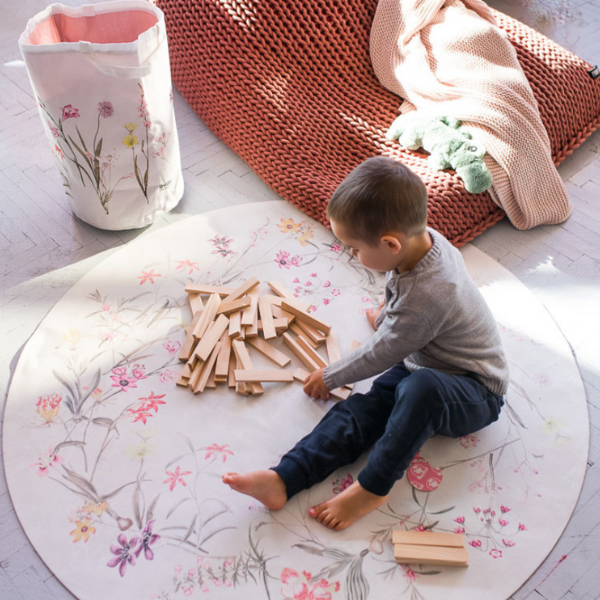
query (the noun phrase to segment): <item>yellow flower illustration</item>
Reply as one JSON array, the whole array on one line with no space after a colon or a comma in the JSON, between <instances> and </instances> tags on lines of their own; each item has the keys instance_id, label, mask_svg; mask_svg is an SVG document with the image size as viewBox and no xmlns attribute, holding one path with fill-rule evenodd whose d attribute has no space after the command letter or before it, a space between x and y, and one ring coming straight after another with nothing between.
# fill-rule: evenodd
<instances>
[{"instance_id":1,"label":"yellow flower illustration","mask_svg":"<svg viewBox=\"0 0 600 600\"><path fill-rule=\"evenodd\" d=\"M123 125L124 128L127 129L130 134L137 128L137 125L133 123L129 122Z\"/></svg>"},{"instance_id":2,"label":"yellow flower illustration","mask_svg":"<svg viewBox=\"0 0 600 600\"><path fill-rule=\"evenodd\" d=\"M36 411L42 419L48 423L52 423L59 413L60 409L60 404L63 398L59 395L55 393L53 394L44 396L40 396L36 406Z\"/></svg>"},{"instance_id":3,"label":"yellow flower illustration","mask_svg":"<svg viewBox=\"0 0 600 600\"><path fill-rule=\"evenodd\" d=\"M73 348L77 344L80 339L81 333L76 329L71 329L64 333L61 341L59 344L59 346L66 342L69 343Z\"/></svg>"},{"instance_id":4,"label":"yellow flower illustration","mask_svg":"<svg viewBox=\"0 0 600 600\"><path fill-rule=\"evenodd\" d=\"M97 530L95 528L90 526L90 519L86 519L85 521L77 521L76 523L77 527L69 534L74 536L73 542L75 543L80 541L83 537L85 544L89 540L90 534L94 534Z\"/></svg>"},{"instance_id":5,"label":"yellow flower illustration","mask_svg":"<svg viewBox=\"0 0 600 600\"><path fill-rule=\"evenodd\" d=\"M308 244L308 240L312 239L313 238L313 234L312 230L306 230L302 235L297 238L298 242L303 246L307 246Z\"/></svg>"},{"instance_id":6,"label":"yellow flower illustration","mask_svg":"<svg viewBox=\"0 0 600 600\"><path fill-rule=\"evenodd\" d=\"M144 441L135 446L130 446L125 450L125 454L129 456L134 459L140 459L147 455L154 453L154 449L155 447Z\"/></svg>"},{"instance_id":7,"label":"yellow flower illustration","mask_svg":"<svg viewBox=\"0 0 600 600\"><path fill-rule=\"evenodd\" d=\"M108 503L106 502L99 503L97 504L93 502L89 502L83 506L82 511L87 514L95 513L98 516L102 516L102 515L108 507Z\"/></svg>"},{"instance_id":8,"label":"yellow flower illustration","mask_svg":"<svg viewBox=\"0 0 600 600\"><path fill-rule=\"evenodd\" d=\"M128 148L132 148L136 145L138 144L137 137L130 134L130 135L127 136L123 138L123 142L122 143Z\"/></svg>"},{"instance_id":9,"label":"yellow flower illustration","mask_svg":"<svg viewBox=\"0 0 600 600\"><path fill-rule=\"evenodd\" d=\"M280 228L282 233L286 233L290 232L295 233L299 231L300 227L300 223L295 223L291 218L287 220L281 219L281 223L276 226Z\"/></svg>"},{"instance_id":10,"label":"yellow flower illustration","mask_svg":"<svg viewBox=\"0 0 600 600\"><path fill-rule=\"evenodd\" d=\"M553 417L549 417L540 427L546 433L558 435L560 433L560 429L564 426L564 422L562 419L558 419Z\"/></svg>"}]
</instances>

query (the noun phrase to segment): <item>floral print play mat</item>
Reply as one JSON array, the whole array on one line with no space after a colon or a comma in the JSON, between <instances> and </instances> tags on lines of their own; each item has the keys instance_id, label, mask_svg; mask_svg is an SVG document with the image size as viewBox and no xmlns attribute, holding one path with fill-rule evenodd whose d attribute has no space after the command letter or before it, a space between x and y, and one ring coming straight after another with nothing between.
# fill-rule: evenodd
<instances>
[{"instance_id":1,"label":"floral print play mat","mask_svg":"<svg viewBox=\"0 0 600 600\"><path fill-rule=\"evenodd\" d=\"M396 484L388 503L343 532L329 531L307 516L307 508L340 492L355 480L363 462L341 469L319 485L294 497L281 511L270 512L249 497L235 493L220 481L224 471L245 471L272 466L286 450L310 430L332 405L305 397L300 384L269 383L262 396L239 396L224 385L197 396L174 384L183 365L177 359L191 316L184 287L189 282L234 286L255 275L267 293L266 281L277 280L311 305L316 316L334 326L344 355L353 339L365 341L370 334L364 310L378 304L383 279L355 262L329 231L283 201L231 207L181 221L128 244L84 276L52 309L24 348L8 396L4 426L4 457L10 493L20 520L32 544L58 579L81 600L173 600L187 598L297 600L505 600L526 581L552 549L573 511L584 476L588 444L587 411L582 383L569 347L545 309L515 277L473 246L462 249L468 268L497 317L510 360L512 382L500 420L483 431L458 439L433 437L414 460L409 475ZM471 562L467 569L399 565L394 562L390 532L395 529L465 533ZM255 352L254 364L269 368Z\"/></svg>"}]
</instances>

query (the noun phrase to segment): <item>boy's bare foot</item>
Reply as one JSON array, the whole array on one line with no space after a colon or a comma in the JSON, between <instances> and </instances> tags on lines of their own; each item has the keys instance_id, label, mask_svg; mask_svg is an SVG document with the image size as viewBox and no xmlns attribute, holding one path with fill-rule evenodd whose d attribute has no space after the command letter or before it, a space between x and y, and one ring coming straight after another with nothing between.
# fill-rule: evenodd
<instances>
[{"instance_id":1,"label":"boy's bare foot","mask_svg":"<svg viewBox=\"0 0 600 600\"><path fill-rule=\"evenodd\" d=\"M276 472L272 470L262 470L244 474L232 473L227 473L222 476L222 481L236 491L250 496L258 500L268 508L274 510L278 510L284 507L287 500L287 492L284 482Z\"/></svg>"},{"instance_id":2,"label":"boy's bare foot","mask_svg":"<svg viewBox=\"0 0 600 600\"><path fill-rule=\"evenodd\" d=\"M382 505L387 501L388 496L379 496L371 493L366 490L356 481L338 495L327 501L309 509L309 515L314 518L327 527L338 531L343 530L362 517Z\"/></svg>"}]
</instances>

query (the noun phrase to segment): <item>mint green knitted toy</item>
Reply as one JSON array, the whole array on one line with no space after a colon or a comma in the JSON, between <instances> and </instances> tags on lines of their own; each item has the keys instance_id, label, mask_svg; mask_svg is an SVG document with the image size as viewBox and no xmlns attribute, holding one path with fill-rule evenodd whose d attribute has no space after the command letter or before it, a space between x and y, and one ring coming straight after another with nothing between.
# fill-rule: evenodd
<instances>
[{"instance_id":1,"label":"mint green knitted toy","mask_svg":"<svg viewBox=\"0 0 600 600\"><path fill-rule=\"evenodd\" d=\"M430 153L428 162L430 167L437 170L452 168L463 179L466 190L471 193L480 193L485 191L493 184L492 177L483 160L486 150L481 144L473 140L472 135L461 126L459 121L454 118L421 113L417 110L399 116L392 124L386 135L389 140L397 139L400 145L408 149L415 150L422 148Z\"/></svg>"}]
</instances>

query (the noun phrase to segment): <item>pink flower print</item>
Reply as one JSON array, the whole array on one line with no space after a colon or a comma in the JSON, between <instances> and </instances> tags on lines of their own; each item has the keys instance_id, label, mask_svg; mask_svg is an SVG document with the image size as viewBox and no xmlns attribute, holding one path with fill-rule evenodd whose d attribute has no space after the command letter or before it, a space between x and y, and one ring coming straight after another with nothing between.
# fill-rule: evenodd
<instances>
[{"instance_id":1,"label":"pink flower print","mask_svg":"<svg viewBox=\"0 0 600 600\"><path fill-rule=\"evenodd\" d=\"M464 516L460 516L453 520L456 522L460 524L464 524L465 520Z\"/></svg>"},{"instance_id":2,"label":"pink flower print","mask_svg":"<svg viewBox=\"0 0 600 600\"><path fill-rule=\"evenodd\" d=\"M299 283L299 279L297 278L296 277L293 281L293 283Z\"/></svg>"},{"instance_id":3,"label":"pink flower print","mask_svg":"<svg viewBox=\"0 0 600 600\"><path fill-rule=\"evenodd\" d=\"M428 531L430 530L426 530L423 524L418 525L413 528L414 531L418 531L423 532Z\"/></svg>"},{"instance_id":4,"label":"pink flower print","mask_svg":"<svg viewBox=\"0 0 600 600\"><path fill-rule=\"evenodd\" d=\"M311 273L310 276L312 277L316 277L317 275L317 273Z\"/></svg>"},{"instance_id":5,"label":"pink flower print","mask_svg":"<svg viewBox=\"0 0 600 600\"><path fill-rule=\"evenodd\" d=\"M39 396L39 399L36 405L36 411L41 418L48 424L53 423L55 418L58 416L60 409L60 404L63 397L55 393L44 396Z\"/></svg>"},{"instance_id":6,"label":"pink flower print","mask_svg":"<svg viewBox=\"0 0 600 600\"><path fill-rule=\"evenodd\" d=\"M110 341L116 338L115 333L110 331L105 331L107 332L101 332L101 334L102 340L106 341Z\"/></svg>"},{"instance_id":7,"label":"pink flower print","mask_svg":"<svg viewBox=\"0 0 600 600\"><path fill-rule=\"evenodd\" d=\"M160 375L160 380L162 384L167 384L172 383L172 382L177 380L178 376L178 373L174 371L168 370L170 369L165 369Z\"/></svg>"},{"instance_id":8,"label":"pink flower print","mask_svg":"<svg viewBox=\"0 0 600 600\"><path fill-rule=\"evenodd\" d=\"M275 262L278 263L279 268L284 268L289 269L290 267L289 256L290 256L289 252L288 252L281 250L277 253L276 257Z\"/></svg>"},{"instance_id":9,"label":"pink flower print","mask_svg":"<svg viewBox=\"0 0 600 600\"><path fill-rule=\"evenodd\" d=\"M54 138L58 138L60 134L58 129L49 122L48 121L48 125L51 131Z\"/></svg>"},{"instance_id":10,"label":"pink flower print","mask_svg":"<svg viewBox=\"0 0 600 600\"><path fill-rule=\"evenodd\" d=\"M291 259L292 266L299 267L302 260L302 258L297 255Z\"/></svg>"},{"instance_id":11,"label":"pink flower print","mask_svg":"<svg viewBox=\"0 0 600 600\"><path fill-rule=\"evenodd\" d=\"M198 264L188 259L184 260L178 261L178 266L177 264L176 270L184 270L189 269L187 274L191 275L195 270L199 270Z\"/></svg>"},{"instance_id":12,"label":"pink flower print","mask_svg":"<svg viewBox=\"0 0 600 600\"><path fill-rule=\"evenodd\" d=\"M307 286L311 286L313 284L309 281L308 281L303 285Z\"/></svg>"},{"instance_id":13,"label":"pink flower print","mask_svg":"<svg viewBox=\"0 0 600 600\"><path fill-rule=\"evenodd\" d=\"M324 298L323 300L323 304L328 305L330 302L331 301L327 298Z\"/></svg>"},{"instance_id":14,"label":"pink flower print","mask_svg":"<svg viewBox=\"0 0 600 600\"><path fill-rule=\"evenodd\" d=\"M498 558L502 558L502 551L497 549L492 549L489 553L494 559Z\"/></svg>"},{"instance_id":15,"label":"pink flower print","mask_svg":"<svg viewBox=\"0 0 600 600\"><path fill-rule=\"evenodd\" d=\"M71 104L68 105L64 106L62 109L62 121L66 120L70 118L80 118L79 109L73 108Z\"/></svg>"},{"instance_id":16,"label":"pink flower print","mask_svg":"<svg viewBox=\"0 0 600 600\"><path fill-rule=\"evenodd\" d=\"M501 506L501 512L504 513L510 512L511 509L505 506Z\"/></svg>"},{"instance_id":17,"label":"pink flower print","mask_svg":"<svg viewBox=\"0 0 600 600\"><path fill-rule=\"evenodd\" d=\"M518 529L521 531L527 530L526 526L524 524L520 523L519 524Z\"/></svg>"},{"instance_id":18,"label":"pink flower print","mask_svg":"<svg viewBox=\"0 0 600 600\"><path fill-rule=\"evenodd\" d=\"M133 369L132 370L132 374L135 378L140 379L144 379L148 377L145 374L145 368L143 365L135 364Z\"/></svg>"},{"instance_id":19,"label":"pink flower print","mask_svg":"<svg viewBox=\"0 0 600 600\"><path fill-rule=\"evenodd\" d=\"M502 542L503 542L505 546L510 547L514 546L516 544L514 541L505 539L503 537Z\"/></svg>"},{"instance_id":20,"label":"pink flower print","mask_svg":"<svg viewBox=\"0 0 600 600\"><path fill-rule=\"evenodd\" d=\"M101 310L105 312L109 312L111 308L111 305L109 304L103 304L101 308Z\"/></svg>"},{"instance_id":21,"label":"pink flower print","mask_svg":"<svg viewBox=\"0 0 600 600\"><path fill-rule=\"evenodd\" d=\"M336 480L332 482L333 488L333 493L336 494L340 493L350 486L354 482L352 475L348 473L346 478L342 478L341 480Z\"/></svg>"},{"instance_id":22,"label":"pink flower print","mask_svg":"<svg viewBox=\"0 0 600 600\"><path fill-rule=\"evenodd\" d=\"M133 537L128 541L126 536L123 534L118 535L118 541L119 545L110 545L110 552L117 556L110 560L107 564L108 567L115 567L119 564L119 572L121 577L125 576L127 564L131 564L131 566L135 566L136 562L134 552L134 550L139 540L138 537Z\"/></svg>"},{"instance_id":23,"label":"pink flower print","mask_svg":"<svg viewBox=\"0 0 600 600\"><path fill-rule=\"evenodd\" d=\"M228 455L234 455L234 452L228 449L228 444L220 446L215 443L211 444L213 445L203 448L208 451L205 456L205 460L206 460L217 454L221 454L223 464L226 460Z\"/></svg>"},{"instance_id":24,"label":"pink flower print","mask_svg":"<svg viewBox=\"0 0 600 600\"><path fill-rule=\"evenodd\" d=\"M465 435L467 436L460 437L459 440L460 444L465 448L473 447L477 446L479 440L476 436L470 435Z\"/></svg>"},{"instance_id":25,"label":"pink flower print","mask_svg":"<svg viewBox=\"0 0 600 600\"><path fill-rule=\"evenodd\" d=\"M113 369L112 372L116 373L110 377L116 383L113 383L112 387L120 387L122 391L126 392L130 388L137 388L136 384L137 378L133 377L127 377L126 374L119 374L114 372L121 369Z\"/></svg>"},{"instance_id":26,"label":"pink flower print","mask_svg":"<svg viewBox=\"0 0 600 600\"><path fill-rule=\"evenodd\" d=\"M409 581L415 581L417 580L418 574L414 572L411 568L407 567L403 567L404 571L403 577Z\"/></svg>"},{"instance_id":27,"label":"pink flower print","mask_svg":"<svg viewBox=\"0 0 600 600\"><path fill-rule=\"evenodd\" d=\"M335 296L339 296L341 292L340 291L339 289L333 289L331 293Z\"/></svg>"},{"instance_id":28,"label":"pink flower print","mask_svg":"<svg viewBox=\"0 0 600 600\"><path fill-rule=\"evenodd\" d=\"M339 253L342 249L342 248L341 244L335 244L331 246L331 250L336 253Z\"/></svg>"},{"instance_id":29,"label":"pink flower print","mask_svg":"<svg viewBox=\"0 0 600 600\"><path fill-rule=\"evenodd\" d=\"M172 355L177 353L181 347L181 343L179 341L173 342L169 341L164 343L163 342L163 347Z\"/></svg>"},{"instance_id":30,"label":"pink flower print","mask_svg":"<svg viewBox=\"0 0 600 600\"><path fill-rule=\"evenodd\" d=\"M194 590L194 586L186 587L184 586L182 587L184 596L191 596Z\"/></svg>"},{"instance_id":31,"label":"pink flower print","mask_svg":"<svg viewBox=\"0 0 600 600\"><path fill-rule=\"evenodd\" d=\"M55 143L54 148L55 152L63 161L65 157L63 152L61 148L57 145Z\"/></svg>"},{"instance_id":32,"label":"pink flower print","mask_svg":"<svg viewBox=\"0 0 600 600\"><path fill-rule=\"evenodd\" d=\"M39 467L37 472L40 477L45 477L50 473L50 469L64 462L64 458L61 457L54 453L52 448L50 446L47 456L41 456L38 460L38 462L31 466Z\"/></svg>"},{"instance_id":33,"label":"pink flower print","mask_svg":"<svg viewBox=\"0 0 600 600\"><path fill-rule=\"evenodd\" d=\"M509 523L509 522L503 519L499 519L499 524L503 527L508 525Z\"/></svg>"},{"instance_id":34,"label":"pink flower print","mask_svg":"<svg viewBox=\"0 0 600 600\"><path fill-rule=\"evenodd\" d=\"M482 544L481 540L473 540L468 543L473 547L478 548L479 548L483 545Z\"/></svg>"},{"instance_id":35,"label":"pink flower print","mask_svg":"<svg viewBox=\"0 0 600 600\"><path fill-rule=\"evenodd\" d=\"M162 276L162 275L156 273L155 274L153 269L151 269L151 270L147 272L142 270L142 275L137 277L142 281L140 281L140 285L144 284L146 281L150 281L150 283L154 284L154 278Z\"/></svg>"},{"instance_id":36,"label":"pink flower print","mask_svg":"<svg viewBox=\"0 0 600 600\"><path fill-rule=\"evenodd\" d=\"M484 515L489 513L491 509L489 508L485 508L487 509L484 509L483 513Z\"/></svg>"},{"instance_id":37,"label":"pink flower print","mask_svg":"<svg viewBox=\"0 0 600 600\"><path fill-rule=\"evenodd\" d=\"M125 367L115 367L117 368L113 368L112 371L115 375L120 375L118 376L125 375L126 375L127 371L127 368Z\"/></svg>"},{"instance_id":38,"label":"pink flower print","mask_svg":"<svg viewBox=\"0 0 600 600\"><path fill-rule=\"evenodd\" d=\"M216 234L214 238L209 240L216 248L211 254L219 254L223 257L227 257L229 255L235 255L236 253L229 248L229 244L235 240L230 239L225 236L221 236Z\"/></svg>"},{"instance_id":39,"label":"pink flower print","mask_svg":"<svg viewBox=\"0 0 600 600\"><path fill-rule=\"evenodd\" d=\"M323 283L323 287L326 288L330 287L331 285L330 281L326 281Z\"/></svg>"},{"instance_id":40,"label":"pink flower print","mask_svg":"<svg viewBox=\"0 0 600 600\"><path fill-rule=\"evenodd\" d=\"M105 119L110 117L113 115L114 111L112 103L107 101L103 101L98 103L98 109L99 115Z\"/></svg>"},{"instance_id":41,"label":"pink flower print","mask_svg":"<svg viewBox=\"0 0 600 600\"><path fill-rule=\"evenodd\" d=\"M495 514L495 511L491 511L491 516L495 516L496 512Z\"/></svg>"},{"instance_id":42,"label":"pink flower print","mask_svg":"<svg viewBox=\"0 0 600 600\"><path fill-rule=\"evenodd\" d=\"M314 582L310 572L304 571L300 574L293 569L285 567L281 572L280 579L283 585L281 589L282 597L286 600L331 600L332 596L332 592L337 592L340 588L340 582L329 583L324 577Z\"/></svg>"},{"instance_id":43,"label":"pink flower print","mask_svg":"<svg viewBox=\"0 0 600 600\"><path fill-rule=\"evenodd\" d=\"M460 534L464 534L465 532L465 528L463 527L456 527L454 530L455 533Z\"/></svg>"},{"instance_id":44,"label":"pink flower print","mask_svg":"<svg viewBox=\"0 0 600 600\"><path fill-rule=\"evenodd\" d=\"M169 488L172 492L178 482L182 484L185 488L187 485L183 478L185 476L191 474L191 471L187 471L181 472L180 468L178 465L174 472L164 471L169 477L163 482L164 484L168 483L170 484Z\"/></svg>"},{"instance_id":45,"label":"pink flower print","mask_svg":"<svg viewBox=\"0 0 600 600\"><path fill-rule=\"evenodd\" d=\"M480 511L481 513L481 509L479 508L473 508L473 510L477 515Z\"/></svg>"}]
</instances>

